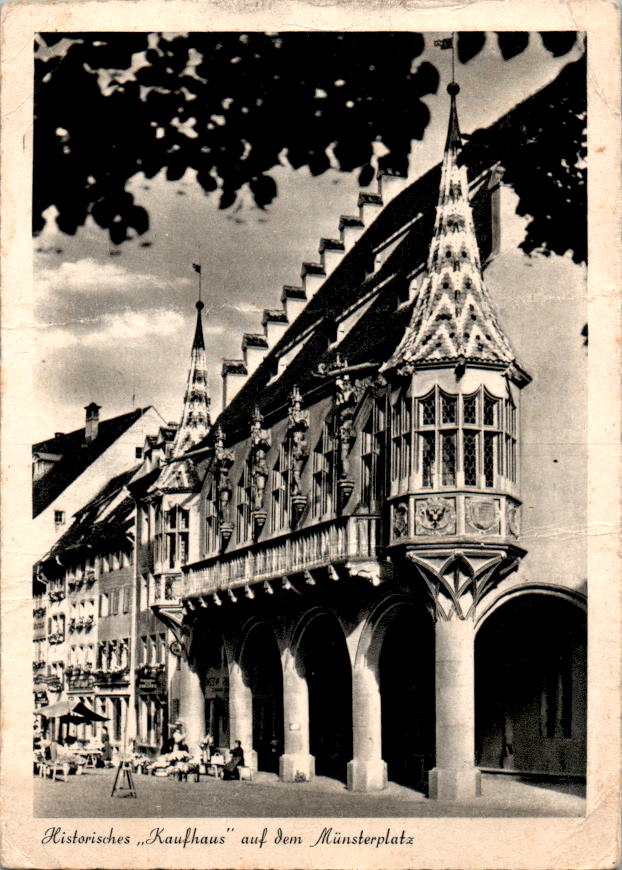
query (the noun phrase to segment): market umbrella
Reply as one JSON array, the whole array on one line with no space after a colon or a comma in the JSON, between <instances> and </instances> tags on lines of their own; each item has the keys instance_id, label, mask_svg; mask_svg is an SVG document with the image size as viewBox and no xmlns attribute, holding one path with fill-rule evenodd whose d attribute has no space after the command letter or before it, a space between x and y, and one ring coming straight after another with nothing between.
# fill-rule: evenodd
<instances>
[{"instance_id":1,"label":"market umbrella","mask_svg":"<svg viewBox=\"0 0 622 870\"><path fill-rule=\"evenodd\" d=\"M108 717L102 715L93 710L81 701L61 701L54 704L43 707L37 708L33 711L35 715L40 715L49 719L58 718L62 718L66 721L78 724L83 722L104 721L108 721Z\"/></svg>"}]
</instances>

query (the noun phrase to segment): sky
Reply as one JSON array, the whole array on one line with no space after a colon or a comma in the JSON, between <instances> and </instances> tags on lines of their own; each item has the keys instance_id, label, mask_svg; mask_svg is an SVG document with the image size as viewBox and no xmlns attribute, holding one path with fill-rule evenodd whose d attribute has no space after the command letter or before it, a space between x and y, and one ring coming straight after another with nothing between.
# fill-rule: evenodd
<instances>
[{"instance_id":1,"label":"sky","mask_svg":"<svg viewBox=\"0 0 622 870\"><path fill-rule=\"evenodd\" d=\"M221 409L221 359L240 357L242 333L261 331L262 309L279 307L282 284L300 284L300 263L316 259L320 237L338 237L339 215L356 213L357 173L342 173L335 169L313 179L308 170L281 166L271 172L280 191L275 201L262 212L246 194L230 209L219 212L216 197L204 194L189 170L180 182L167 182L162 174L147 182L140 174L127 183L137 202L148 209L152 223L149 234L115 248L91 219L71 238L55 230L53 209L48 210L46 228L34 241L35 273L33 334L36 338L35 414L32 420L32 442L83 426L85 404L97 401L104 419L152 403L167 421L180 419L194 325L197 278L191 263L201 262L207 318L204 324L214 416ZM574 333L585 321L583 304L584 270L566 257L528 257L517 250L524 233L525 219L515 216L516 196L507 188L502 199L502 251L487 271L487 280L503 324L514 325L509 334L523 365L546 368L550 351L536 325L549 310ZM538 35L532 35L528 50L509 61L503 61L492 38L479 55L465 65L456 64L461 91L457 108L464 133L489 124L555 77L561 66L577 58L578 49L557 60L544 49ZM414 179L440 160L447 124L450 54L433 47L434 38L448 34L426 34L426 49L415 63L431 60L442 74L438 93L424 98L432 116L423 141L412 145L409 175ZM525 287L540 288L537 304L525 295Z\"/></svg>"}]
</instances>

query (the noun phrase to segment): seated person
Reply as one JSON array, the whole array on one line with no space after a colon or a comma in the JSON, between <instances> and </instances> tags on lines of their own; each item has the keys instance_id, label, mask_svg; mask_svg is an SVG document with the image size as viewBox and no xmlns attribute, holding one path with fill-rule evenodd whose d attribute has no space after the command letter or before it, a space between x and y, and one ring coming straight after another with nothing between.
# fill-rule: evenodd
<instances>
[{"instance_id":1,"label":"seated person","mask_svg":"<svg viewBox=\"0 0 622 870\"><path fill-rule=\"evenodd\" d=\"M239 767L244 765L244 753L241 745L241 741L236 740L235 745L231 750L231 759L223 766L223 780L239 780Z\"/></svg>"}]
</instances>

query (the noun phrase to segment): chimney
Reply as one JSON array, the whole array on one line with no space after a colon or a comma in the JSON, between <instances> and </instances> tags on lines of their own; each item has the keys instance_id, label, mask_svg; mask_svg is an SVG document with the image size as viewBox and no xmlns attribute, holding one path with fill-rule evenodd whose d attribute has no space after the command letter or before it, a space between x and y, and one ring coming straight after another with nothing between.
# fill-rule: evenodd
<instances>
[{"instance_id":1,"label":"chimney","mask_svg":"<svg viewBox=\"0 0 622 870\"><path fill-rule=\"evenodd\" d=\"M98 434L99 418L99 411L101 407L93 401L89 405L85 406L86 415L85 430L85 442L88 444L92 443L96 438Z\"/></svg>"}]
</instances>

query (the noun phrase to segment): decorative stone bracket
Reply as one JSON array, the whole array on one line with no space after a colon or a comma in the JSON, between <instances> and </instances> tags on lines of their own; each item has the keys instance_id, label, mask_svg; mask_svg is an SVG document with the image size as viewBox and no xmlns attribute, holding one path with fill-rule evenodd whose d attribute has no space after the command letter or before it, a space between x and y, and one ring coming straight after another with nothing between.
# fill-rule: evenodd
<instances>
[{"instance_id":1,"label":"decorative stone bracket","mask_svg":"<svg viewBox=\"0 0 622 870\"><path fill-rule=\"evenodd\" d=\"M182 604L178 602L171 602L160 604L152 605L151 609L155 615L174 635L176 647L182 658L187 659L188 651L188 641L190 633L190 629L188 625L184 623L184 618L186 614L186 610Z\"/></svg>"},{"instance_id":2,"label":"decorative stone bracket","mask_svg":"<svg viewBox=\"0 0 622 870\"><path fill-rule=\"evenodd\" d=\"M434 620L448 621L454 618L462 620L475 618L476 608L485 596L501 580L516 569L524 552L518 548L498 549L471 549L448 551L410 551L405 554L425 583L429 594L429 610Z\"/></svg>"}]
</instances>

